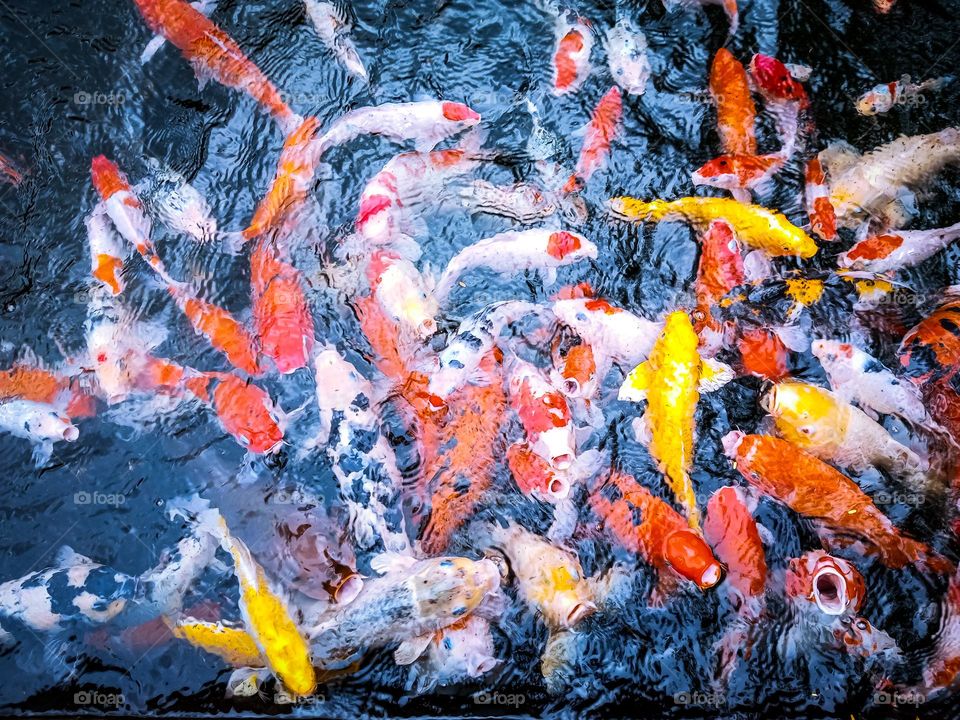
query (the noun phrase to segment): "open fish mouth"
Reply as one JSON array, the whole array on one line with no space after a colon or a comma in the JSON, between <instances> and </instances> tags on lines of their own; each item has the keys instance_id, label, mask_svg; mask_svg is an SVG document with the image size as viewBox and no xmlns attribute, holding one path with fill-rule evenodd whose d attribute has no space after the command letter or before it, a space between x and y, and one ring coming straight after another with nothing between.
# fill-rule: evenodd
<instances>
[{"instance_id":1,"label":"open fish mouth","mask_svg":"<svg viewBox=\"0 0 960 720\"><path fill-rule=\"evenodd\" d=\"M813 580L813 593L815 602L822 612L831 615L842 615L846 610L849 604L849 600L846 588L846 580L840 572L833 568L823 568L816 573Z\"/></svg>"}]
</instances>

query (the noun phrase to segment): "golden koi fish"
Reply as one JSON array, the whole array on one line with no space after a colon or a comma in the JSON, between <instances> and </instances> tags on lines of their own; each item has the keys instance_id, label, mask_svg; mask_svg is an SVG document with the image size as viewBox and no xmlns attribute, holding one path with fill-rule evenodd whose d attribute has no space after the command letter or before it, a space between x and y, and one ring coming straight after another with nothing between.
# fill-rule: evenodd
<instances>
[{"instance_id":1,"label":"golden koi fish","mask_svg":"<svg viewBox=\"0 0 960 720\"><path fill-rule=\"evenodd\" d=\"M253 637L242 628L216 623L202 621L191 618L186 618L178 622L169 624L171 631L175 637L185 640L192 645L221 658L232 667L265 667L265 662L258 646Z\"/></svg>"}]
</instances>

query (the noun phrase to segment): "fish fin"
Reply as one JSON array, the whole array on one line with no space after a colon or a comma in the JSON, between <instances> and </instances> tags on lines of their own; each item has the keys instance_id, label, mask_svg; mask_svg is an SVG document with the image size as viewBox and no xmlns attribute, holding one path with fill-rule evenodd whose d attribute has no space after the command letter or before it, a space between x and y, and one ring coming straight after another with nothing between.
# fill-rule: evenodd
<instances>
[{"instance_id":1,"label":"fish fin","mask_svg":"<svg viewBox=\"0 0 960 720\"><path fill-rule=\"evenodd\" d=\"M699 387L700 392L712 392L721 388L732 380L736 374L730 366L724 363L708 358L701 359Z\"/></svg>"},{"instance_id":2,"label":"fish fin","mask_svg":"<svg viewBox=\"0 0 960 720\"><path fill-rule=\"evenodd\" d=\"M409 665L416 661L427 649L433 637L433 633L430 633L408 639L401 643L399 647L395 650L393 656L397 665Z\"/></svg>"},{"instance_id":3,"label":"fish fin","mask_svg":"<svg viewBox=\"0 0 960 720\"><path fill-rule=\"evenodd\" d=\"M44 440L33 445L32 456L36 468L40 468L46 465L51 459L53 451L53 442L50 440Z\"/></svg>"},{"instance_id":4,"label":"fish fin","mask_svg":"<svg viewBox=\"0 0 960 720\"><path fill-rule=\"evenodd\" d=\"M227 682L226 697L250 697L259 693L261 683L268 671L262 668L251 668L247 667L237 669L232 672Z\"/></svg>"},{"instance_id":5,"label":"fish fin","mask_svg":"<svg viewBox=\"0 0 960 720\"><path fill-rule=\"evenodd\" d=\"M772 329L774 333L783 343L790 350L796 352L806 352L811 343L810 339L806 331L798 325L786 325L777 327Z\"/></svg>"},{"instance_id":6,"label":"fish fin","mask_svg":"<svg viewBox=\"0 0 960 720\"><path fill-rule=\"evenodd\" d=\"M739 202L745 204L750 204L752 201L752 196L749 190L742 188L735 188L730 190L732 197Z\"/></svg>"},{"instance_id":7,"label":"fish fin","mask_svg":"<svg viewBox=\"0 0 960 720\"><path fill-rule=\"evenodd\" d=\"M623 401L641 402L646 399L646 392L650 385L650 381L652 376L652 372L649 361L644 361L635 367L628 375L622 384L618 393L618 400Z\"/></svg>"},{"instance_id":8,"label":"fish fin","mask_svg":"<svg viewBox=\"0 0 960 720\"><path fill-rule=\"evenodd\" d=\"M370 561L370 566L373 571L381 575L385 575L393 571L406 570L413 566L416 562L416 558L410 555L406 555L397 553L383 553L373 557Z\"/></svg>"},{"instance_id":9,"label":"fish fin","mask_svg":"<svg viewBox=\"0 0 960 720\"><path fill-rule=\"evenodd\" d=\"M63 545L58 550L55 556L54 565L59 568L66 568L75 567L79 565L90 565L94 564L93 560L76 552L73 548L68 545Z\"/></svg>"},{"instance_id":10,"label":"fish fin","mask_svg":"<svg viewBox=\"0 0 960 720\"><path fill-rule=\"evenodd\" d=\"M142 65L149 62L159 49L163 46L166 41L164 37L160 35L156 35L148 42L141 54L140 60Z\"/></svg>"}]
</instances>

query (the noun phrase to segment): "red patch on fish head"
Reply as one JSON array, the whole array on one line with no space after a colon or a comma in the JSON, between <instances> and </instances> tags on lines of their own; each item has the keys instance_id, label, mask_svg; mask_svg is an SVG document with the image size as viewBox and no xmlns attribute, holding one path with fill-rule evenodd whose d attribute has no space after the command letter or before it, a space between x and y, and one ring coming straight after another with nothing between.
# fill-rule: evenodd
<instances>
[{"instance_id":1,"label":"red patch on fish head","mask_svg":"<svg viewBox=\"0 0 960 720\"><path fill-rule=\"evenodd\" d=\"M466 156L466 152L462 150L448 149L431 152L429 156L431 162L435 167L444 168L453 167L463 160Z\"/></svg>"},{"instance_id":2,"label":"red patch on fish head","mask_svg":"<svg viewBox=\"0 0 960 720\"><path fill-rule=\"evenodd\" d=\"M585 309L592 312L602 312L607 315L612 315L623 311L621 309L614 306L604 299L596 298L588 301L584 304Z\"/></svg>"},{"instance_id":3,"label":"red patch on fish head","mask_svg":"<svg viewBox=\"0 0 960 720\"><path fill-rule=\"evenodd\" d=\"M117 165L103 155L99 155L91 161L91 175L93 183L99 195L105 200L118 192L130 190L130 186L126 178Z\"/></svg>"},{"instance_id":4,"label":"red patch on fish head","mask_svg":"<svg viewBox=\"0 0 960 720\"><path fill-rule=\"evenodd\" d=\"M760 54L755 54L750 65L751 73L758 86L764 91L777 99L793 101L804 103L808 102L806 93L802 86L795 80L785 65L776 58Z\"/></svg>"},{"instance_id":5,"label":"red patch on fish head","mask_svg":"<svg viewBox=\"0 0 960 720\"><path fill-rule=\"evenodd\" d=\"M902 236L896 235L878 235L867 238L858 243L848 251L846 258L853 261L860 260L869 261L884 258L888 256L903 244L903 240Z\"/></svg>"},{"instance_id":6,"label":"red patch on fish head","mask_svg":"<svg viewBox=\"0 0 960 720\"><path fill-rule=\"evenodd\" d=\"M570 254L580 250L581 246L581 239L575 234L563 231L551 233L548 239L547 248L547 253L552 257L558 260L562 260Z\"/></svg>"},{"instance_id":7,"label":"red patch on fish head","mask_svg":"<svg viewBox=\"0 0 960 720\"><path fill-rule=\"evenodd\" d=\"M481 120L481 116L465 104L453 102L442 102L442 114L445 119L455 122L462 122L475 124Z\"/></svg>"},{"instance_id":8,"label":"red patch on fish head","mask_svg":"<svg viewBox=\"0 0 960 720\"><path fill-rule=\"evenodd\" d=\"M727 155L722 155L706 163L697 170L693 174L695 184L701 184L706 181L712 182L735 180L737 176L735 162L735 157Z\"/></svg>"},{"instance_id":9,"label":"red patch on fish head","mask_svg":"<svg viewBox=\"0 0 960 720\"><path fill-rule=\"evenodd\" d=\"M359 228L365 224L374 216L390 208L393 202L390 197L383 195L373 195L364 198L361 202L355 224Z\"/></svg>"},{"instance_id":10,"label":"red patch on fish head","mask_svg":"<svg viewBox=\"0 0 960 720\"><path fill-rule=\"evenodd\" d=\"M679 574L695 583L702 589L711 587L719 582L722 574L722 567L715 557L703 538L691 529L682 529L671 534L664 540L664 554L668 562Z\"/></svg>"}]
</instances>

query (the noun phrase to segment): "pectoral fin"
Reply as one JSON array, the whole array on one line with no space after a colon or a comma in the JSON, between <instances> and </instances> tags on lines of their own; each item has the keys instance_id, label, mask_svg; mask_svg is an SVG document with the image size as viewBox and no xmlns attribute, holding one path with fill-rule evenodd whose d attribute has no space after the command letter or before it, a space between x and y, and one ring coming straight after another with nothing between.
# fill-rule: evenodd
<instances>
[{"instance_id":1,"label":"pectoral fin","mask_svg":"<svg viewBox=\"0 0 960 720\"><path fill-rule=\"evenodd\" d=\"M400 644L394 653L394 659L397 664L402 666L411 664L419 658L426 650L433 637L432 633L419 636L409 639Z\"/></svg>"},{"instance_id":2,"label":"pectoral fin","mask_svg":"<svg viewBox=\"0 0 960 720\"><path fill-rule=\"evenodd\" d=\"M646 392L650 385L652 375L652 371L648 361L644 361L632 370L626 378L620 388L618 395L618 400L625 401L640 402L646 399Z\"/></svg>"},{"instance_id":3,"label":"pectoral fin","mask_svg":"<svg viewBox=\"0 0 960 720\"><path fill-rule=\"evenodd\" d=\"M701 359L699 387L700 392L712 392L718 390L732 380L735 376L733 369L727 364L708 358Z\"/></svg>"},{"instance_id":4,"label":"pectoral fin","mask_svg":"<svg viewBox=\"0 0 960 720\"><path fill-rule=\"evenodd\" d=\"M141 54L141 64L146 64L165 43L165 38L160 35L156 35L147 44Z\"/></svg>"}]
</instances>

